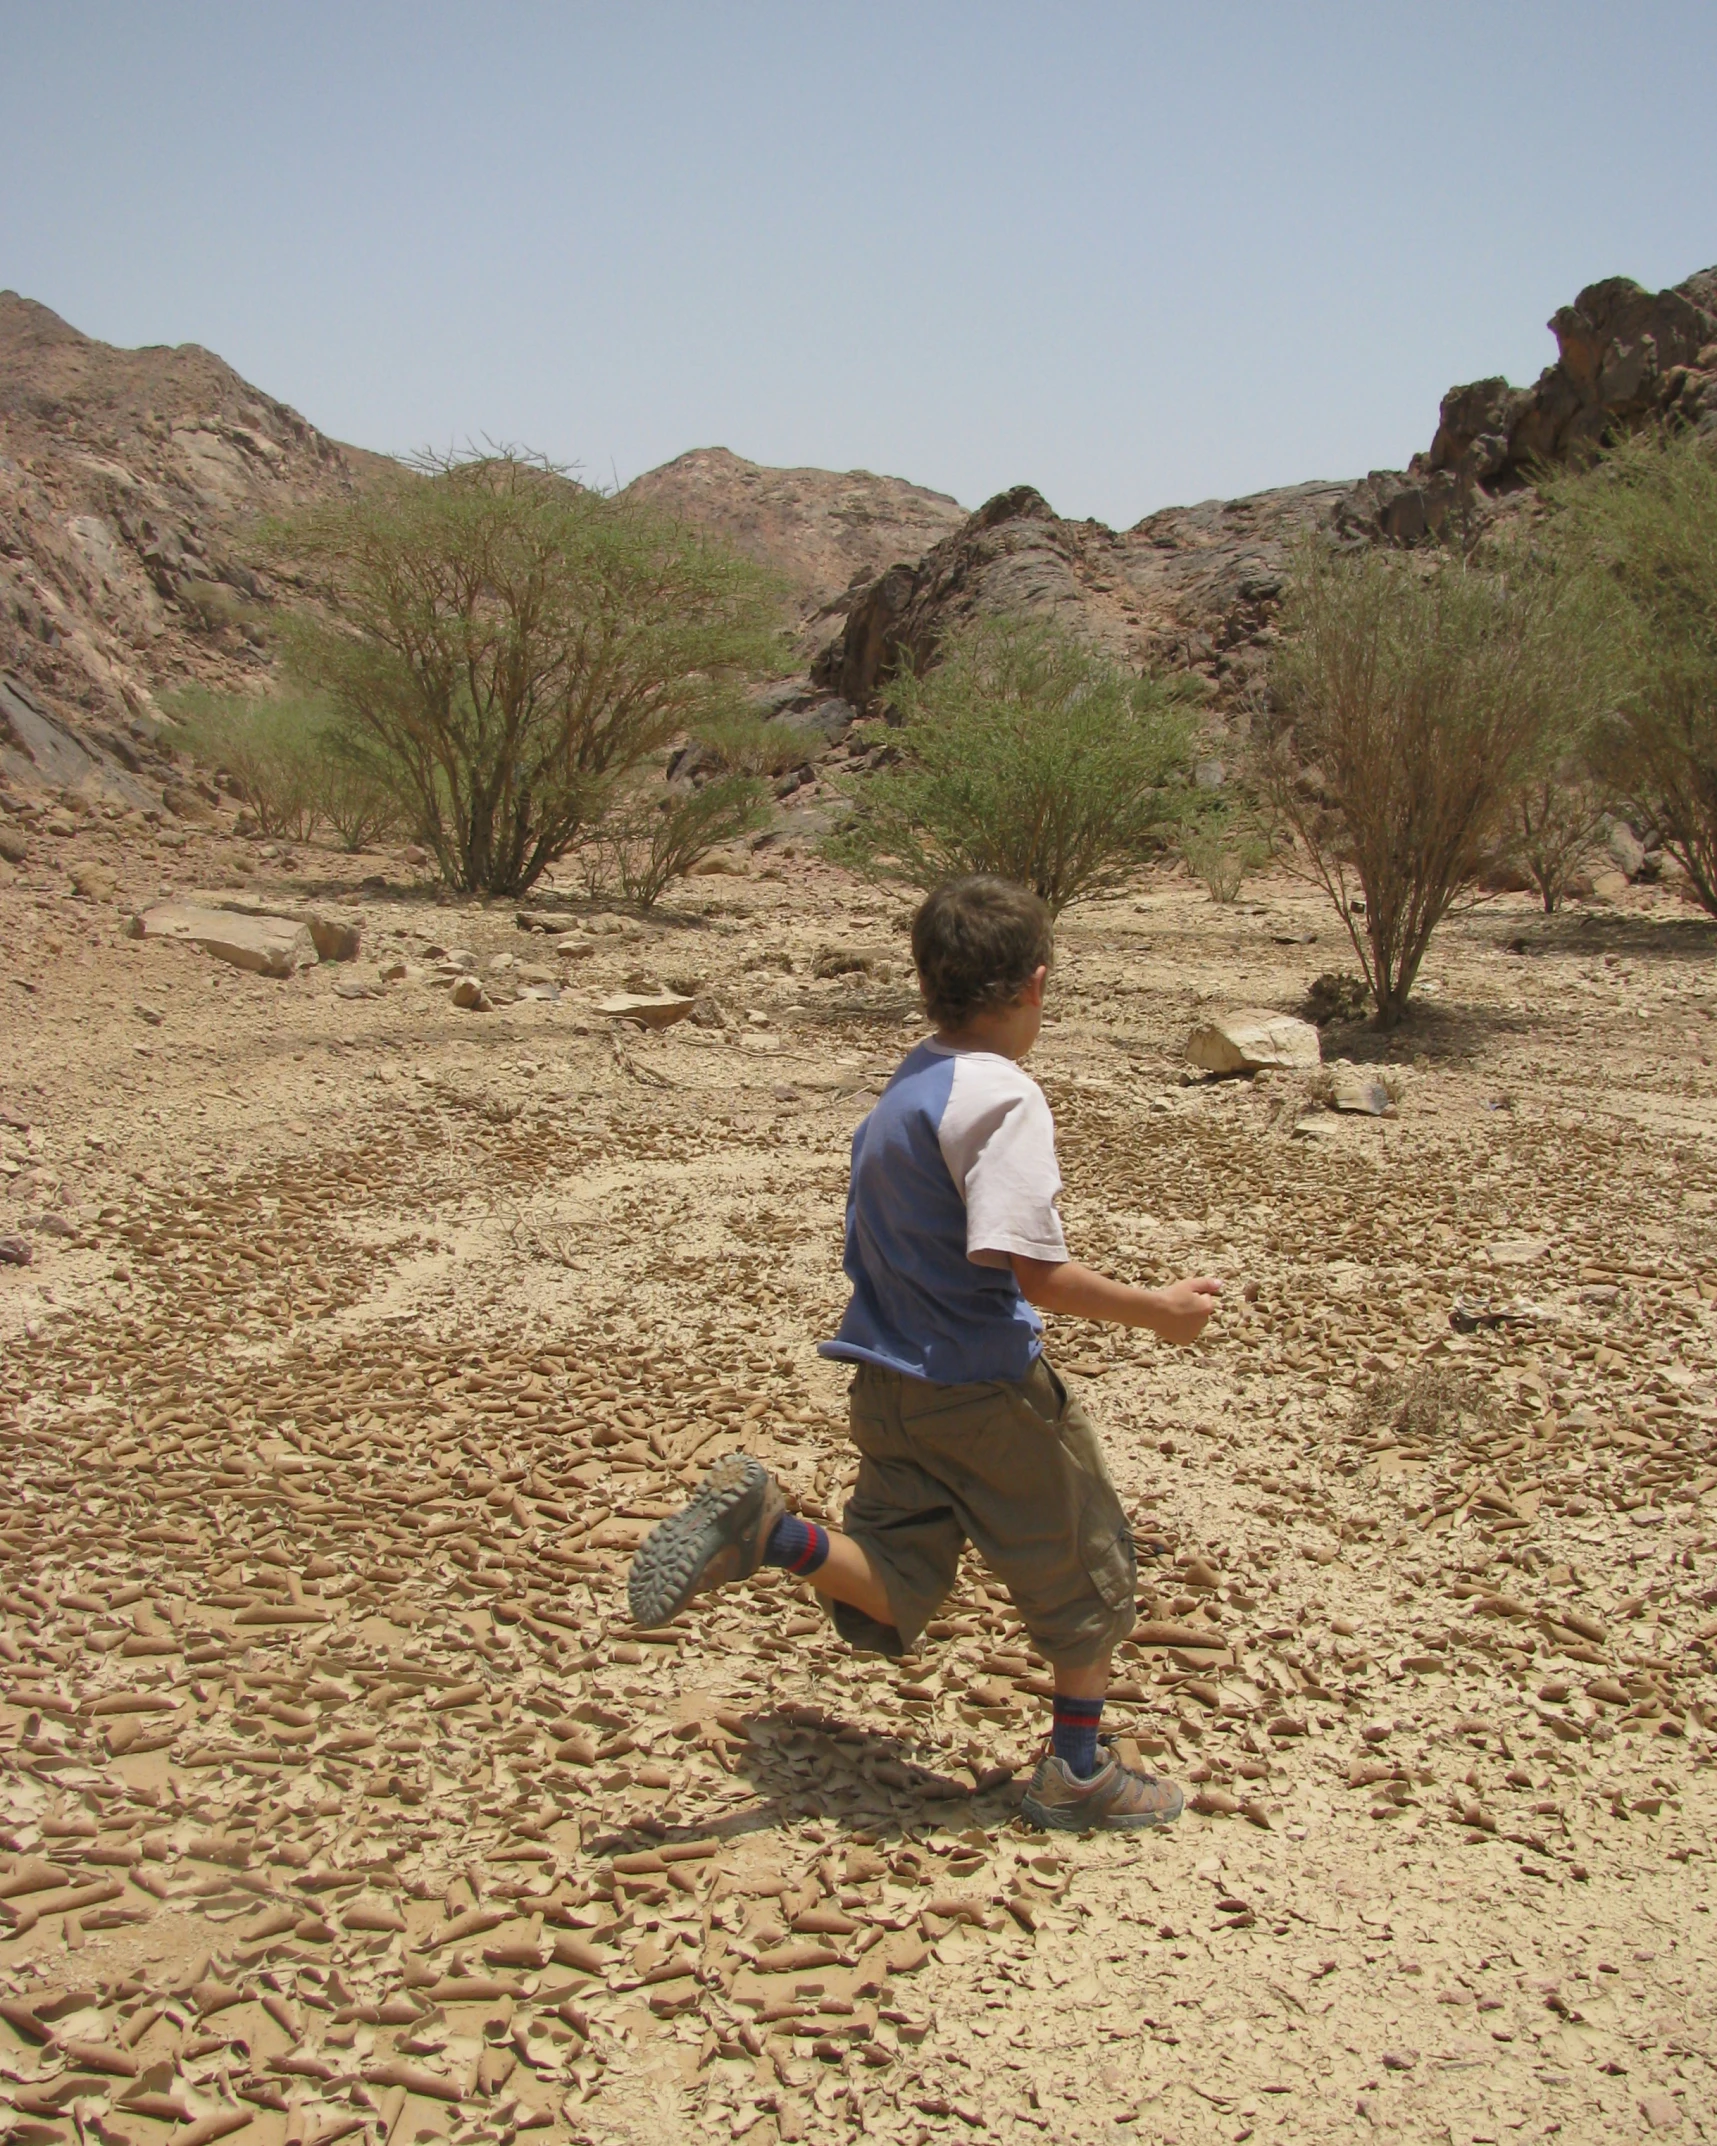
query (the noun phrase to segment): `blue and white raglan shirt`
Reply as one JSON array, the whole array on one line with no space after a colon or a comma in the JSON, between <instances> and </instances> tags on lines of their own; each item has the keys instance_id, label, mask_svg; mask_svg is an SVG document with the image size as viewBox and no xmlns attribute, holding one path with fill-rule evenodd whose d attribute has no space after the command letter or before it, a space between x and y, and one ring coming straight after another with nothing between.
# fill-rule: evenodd
<instances>
[{"instance_id":1,"label":"blue and white raglan shirt","mask_svg":"<svg viewBox=\"0 0 1717 2146\"><path fill-rule=\"evenodd\" d=\"M931 1382L949 1384L1024 1379L1042 1350L1042 1322L1017 1285L1008 1255L1060 1263L1069 1256L1056 1203L1061 1189L1052 1117L1042 1090L1014 1061L997 1053L954 1049L929 1039L909 1053L853 1137L843 1265L854 1290L837 1336L820 1347L823 1356L879 1365Z\"/></svg>"}]
</instances>

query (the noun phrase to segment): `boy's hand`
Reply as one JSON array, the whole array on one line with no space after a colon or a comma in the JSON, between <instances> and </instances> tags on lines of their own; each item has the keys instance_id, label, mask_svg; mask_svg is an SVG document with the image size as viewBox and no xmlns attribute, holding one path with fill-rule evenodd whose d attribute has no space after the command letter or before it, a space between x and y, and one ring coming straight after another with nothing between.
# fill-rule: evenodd
<instances>
[{"instance_id":1,"label":"boy's hand","mask_svg":"<svg viewBox=\"0 0 1717 2146\"><path fill-rule=\"evenodd\" d=\"M1160 1339L1175 1345L1187 1345L1198 1338L1215 1309L1221 1293L1221 1283L1210 1277L1183 1278L1155 1294L1161 1307L1158 1318L1151 1322Z\"/></svg>"}]
</instances>

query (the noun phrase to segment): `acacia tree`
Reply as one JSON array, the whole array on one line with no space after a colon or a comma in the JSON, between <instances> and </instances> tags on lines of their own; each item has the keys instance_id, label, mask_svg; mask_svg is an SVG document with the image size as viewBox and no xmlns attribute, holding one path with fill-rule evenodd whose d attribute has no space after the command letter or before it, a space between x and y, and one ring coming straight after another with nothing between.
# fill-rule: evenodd
<instances>
[{"instance_id":1,"label":"acacia tree","mask_svg":"<svg viewBox=\"0 0 1717 2146\"><path fill-rule=\"evenodd\" d=\"M1588 637L1617 656L1623 676L1611 710L1597 726L1590 753L1595 772L1636 822L1679 861L1701 906L1717 915L1717 441L1690 432L1666 438L1647 434L1623 443L1590 468L1549 484L1550 536L1558 558L1575 575Z\"/></svg>"},{"instance_id":2,"label":"acacia tree","mask_svg":"<svg viewBox=\"0 0 1717 2146\"><path fill-rule=\"evenodd\" d=\"M1272 802L1298 840L1300 867L1328 894L1350 936L1383 1029L1399 1024L1435 928L1485 867L1523 786L1559 753L1591 690L1580 641L1566 629L1566 599L1554 580L1528 566L1372 551L1354 555L1313 544L1299 555L1284 614L1284 637L1273 679L1278 727L1264 766Z\"/></svg>"},{"instance_id":3,"label":"acacia tree","mask_svg":"<svg viewBox=\"0 0 1717 2146\"><path fill-rule=\"evenodd\" d=\"M828 846L838 860L928 886L955 876L990 873L1033 888L1054 912L1125 883L1162 830L1180 817L1190 736L1187 706L1202 690L1196 680L1135 677L1051 620L994 615L974 621L947 638L934 670L898 673L884 696L898 728L894 761L852 784L853 816Z\"/></svg>"},{"instance_id":4,"label":"acacia tree","mask_svg":"<svg viewBox=\"0 0 1717 2146\"><path fill-rule=\"evenodd\" d=\"M292 668L328 699L351 738L386 776L449 883L464 890L514 896L528 889L599 811L608 785L686 730L730 716L745 681L776 666L777 593L766 574L689 530L585 487L529 456L510 452L436 461L365 494L276 525L264 539L269 560L316 589L328 615L301 614L288 634Z\"/></svg>"}]
</instances>

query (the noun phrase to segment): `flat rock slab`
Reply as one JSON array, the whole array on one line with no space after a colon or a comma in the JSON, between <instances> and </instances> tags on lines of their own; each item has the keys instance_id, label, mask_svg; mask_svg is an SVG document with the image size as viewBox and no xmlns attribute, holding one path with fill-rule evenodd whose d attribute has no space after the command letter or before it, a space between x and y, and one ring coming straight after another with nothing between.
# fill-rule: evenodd
<instances>
[{"instance_id":1,"label":"flat rock slab","mask_svg":"<svg viewBox=\"0 0 1717 2146\"><path fill-rule=\"evenodd\" d=\"M173 941L197 946L214 957L251 972L276 978L288 978L300 969L315 966L319 957L308 925L275 915L250 915L167 902L133 916L128 935L134 939Z\"/></svg>"},{"instance_id":2,"label":"flat rock slab","mask_svg":"<svg viewBox=\"0 0 1717 2146\"><path fill-rule=\"evenodd\" d=\"M1245 1008L1194 1028L1187 1042L1188 1063L1208 1073L1222 1075L1271 1070L1313 1070L1322 1063L1318 1029L1303 1020L1267 1009Z\"/></svg>"},{"instance_id":3,"label":"flat rock slab","mask_svg":"<svg viewBox=\"0 0 1717 2146\"><path fill-rule=\"evenodd\" d=\"M356 960L361 950L362 918L319 904L271 902L261 897L242 893L198 892L194 898L198 907L252 917L270 917L304 925L309 931L319 960L338 962Z\"/></svg>"},{"instance_id":4,"label":"flat rock slab","mask_svg":"<svg viewBox=\"0 0 1717 2146\"><path fill-rule=\"evenodd\" d=\"M598 1010L604 1015L636 1021L648 1028L662 1029L690 1015L696 1000L691 997L674 994L655 995L621 994L601 1002Z\"/></svg>"}]
</instances>

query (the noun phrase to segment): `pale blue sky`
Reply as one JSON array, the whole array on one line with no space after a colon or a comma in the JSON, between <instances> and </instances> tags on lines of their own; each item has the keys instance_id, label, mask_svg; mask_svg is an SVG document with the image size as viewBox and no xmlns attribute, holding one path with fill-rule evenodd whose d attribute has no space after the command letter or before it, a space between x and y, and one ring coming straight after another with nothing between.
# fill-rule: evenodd
<instances>
[{"instance_id":1,"label":"pale blue sky","mask_svg":"<svg viewBox=\"0 0 1717 2146\"><path fill-rule=\"evenodd\" d=\"M1429 440L1443 389L1489 371L1528 381L1555 353L1542 323L1586 282L1622 271L1655 288L1717 260L1717 7L1666 0L1521 4L955 4L955 0L561 6L0 0L0 279L114 343L200 341L338 437L390 451L484 435L534 445L607 481L711 443L759 460L896 472L975 503L1012 482L1035 482L1059 510L1125 524L1158 505L1400 463Z\"/></svg>"}]
</instances>

